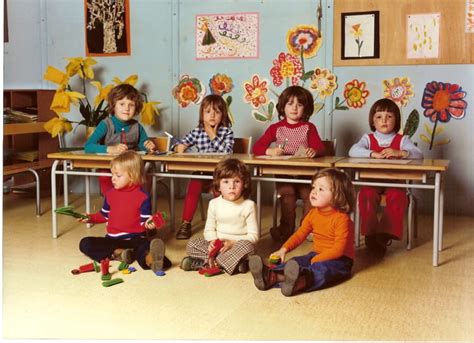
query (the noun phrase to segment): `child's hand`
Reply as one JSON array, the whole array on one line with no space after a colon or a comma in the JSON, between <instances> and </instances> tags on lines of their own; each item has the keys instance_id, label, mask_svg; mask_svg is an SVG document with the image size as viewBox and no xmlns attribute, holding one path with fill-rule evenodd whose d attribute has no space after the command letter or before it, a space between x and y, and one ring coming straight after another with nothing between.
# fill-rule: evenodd
<instances>
[{"instance_id":1,"label":"child's hand","mask_svg":"<svg viewBox=\"0 0 474 343\"><path fill-rule=\"evenodd\" d=\"M273 156L280 156L284 154L284 150L279 147L274 147L276 148L268 148L265 153L266 155Z\"/></svg>"},{"instance_id":2,"label":"child's hand","mask_svg":"<svg viewBox=\"0 0 474 343\"><path fill-rule=\"evenodd\" d=\"M177 153L181 153L185 152L185 151L188 147L188 145L184 144L179 144L175 146L175 150Z\"/></svg>"},{"instance_id":3,"label":"child's hand","mask_svg":"<svg viewBox=\"0 0 474 343\"><path fill-rule=\"evenodd\" d=\"M383 158L405 158L408 156L408 152L406 151L393 149L391 148L387 148L381 151L381 156L382 154Z\"/></svg>"},{"instance_id":4,"label":"child's hand","mask_svg":"<svg viewBox=\"0 0 474 343\"><path fill-rule=\"evenodd\" d=\"M227 240L222 240L223 244L223 246L220 250L220 251L218 252L223 253L231 249L235 243L235 241L225 239Z\"/></svg>"},{"instance_id":5,"label":"child's hand","mask_svg":"<svg viewBox=\"0 0 474 343\"><path fill-rule=\"evenodd\" d=\"M146 140L144 143L144 145L147 150L147 152L153 152L156 148L156 147L153 141L149 140Z\"/></svg>"},{"instance_id":6,"label":"child's hand","mask_svg":"<svg viewBox=\"0 0 474 343\"><path fill-rule=\"evenodd\" d=\"M383 153L373 152L375 151L371 152L370 157L372 158L381 159L386 158L381 154Z\"/></svg>"},{"instance_id":7,"label":"child's hand","mask_svg":"<svg viewBox=\"0 0 474 343\"><path fill-rule=\"evenodd\" d=\"M281 264L282 263L285 261L285 257L287 250L287 249L283 247L269 255L272 256L279 256L281 260Z\"/></svg>"},{"instance_id":8,"label":"child's hand","mask_svg":"<svg viewBox=\"0 0 474 343\"><path fill-rule=\"evenodd\" d=\"M206 132L211 140L212 141L217 135L217 125L212 126L206 123L204 123L204 128Z\"/></svg>"},{"instance_id":9,"label":"child's hand","mask_svg":"<svg viewBox=\"0 0 474 343\"><path fill-rule=\"evenodd\" d=\"M156 228L156 227L154 223L152 218L149 218L145 223L145 225L144 225L146 229L151 230Z\"/></svg>"},{"instance_id":10,"label":"child's hand","mask_svg":"<svg viewBox=\"0 0 474 343\"><path fill-rule=\"evenodd\" d=\"M314 158L316 155L316 150L312 148L307 148L306 151L306 156L309 158Z\"/></svg>"},{"instance_id":11,"label":"child's hand","mask_svg":"<svg viewBox=\"0 0 474 343\"><path fill-rule=\"evenodd\" d=\"M88 217L87 219L81 218L77 218L77 221L81 223L87 223L85 224L89 223L90 217L89 218L89 214L86 213L82 213Z\"/></svg>"},{"instance_id":12,"label":"child's hand","mask_svg":"<svg viewBox=\"0 0 474 343\"><path fill-rule=\"evenodd\" d=\"M127 150L128 150L128 148L126 144L119 144L115 145L112 145L107 147L107 153L112 154L119 154Z\"/></svg>"}]
</instances>

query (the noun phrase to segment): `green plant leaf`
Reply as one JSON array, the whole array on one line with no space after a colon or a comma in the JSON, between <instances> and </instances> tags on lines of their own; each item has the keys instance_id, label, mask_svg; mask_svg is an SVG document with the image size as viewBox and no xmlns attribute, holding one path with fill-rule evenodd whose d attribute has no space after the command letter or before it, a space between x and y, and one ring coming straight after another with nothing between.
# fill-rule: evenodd
<instances>
[{"instance_id":1,"label":"green plant leaf","mask_svg":"<svg viewBox=\"0 0 474 343\"><path fill-rule=\"evenodd\" d=\"M259 112L257 111L252 111L252 115L254 118L256 120L264 123L269 121L268 117L267 117Z\"/></svg>"},{"instance_id":2,"label":"green plant leaf","mask_svg":"<svg viewBox=\"0 0 474 343\"><path fill-rule=\"evenodd\" d=\"M418 112L415 108L410 114L407 119L405 123L404 132L403 130L403 135L407 135L411 138L417 130L419 125L419 114Z\"/></svg>"},{"instance_id":3,"label":"green plant leaf","mask_svg":"<svg viewBox=\"0 0 474 343\"><path fill-rule=\"evenodd\" d=\"M225 100L226 100L227 106L230 106L232 102L232 96L228 95L230 96L227 96Z\"/></svg>"},{"instance_id":4,"label":"green plant leaf","mask_svg":"<svg viewBox=\"0 0 474 343\"><path fill-rule=\"evenodd\" d=\"M303 81L305 81L309 79L313 76L314 72L314 70L312 70L307 72L301 77L302 82Z\"/></svg>"},{"instance_id":5,"label":"green plant leaf","mask_svg":"<svg viewBox=\"0 0 474 343\"><path fill-rule=\"evenodd\" d=\"M275 105L273 101L270 101L268 105L268 112L271 117L273 117L274 109L275 109Z\"/></svg>"}]
</instances>

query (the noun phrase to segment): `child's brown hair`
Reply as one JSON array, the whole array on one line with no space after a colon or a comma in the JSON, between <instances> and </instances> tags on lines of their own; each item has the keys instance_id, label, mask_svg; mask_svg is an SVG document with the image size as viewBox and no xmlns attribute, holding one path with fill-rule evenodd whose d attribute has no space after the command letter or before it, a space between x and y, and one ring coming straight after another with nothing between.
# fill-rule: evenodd
<instances>
[{"instance_id":1,"label":"child's brown hair","mask_svg":"<svg viewBox=\"0 0 474 343\"><path fill-rule=\"evenodd\" d=\"M374 120L374 116L376 112L383 111L393 113L395 116L395 121L394 132L399 132L401 125L401 115L400 110L396 103L390 99L386 98L377 100L370 109L369 114L369 124L371 131L375 131Z\"/></svg>"},{"instance_id":2,"label":"child's brown hair","mask_svg":"<svg viewBox=\"0 0 474 343\"><path fill-rule=\"evenodd\" d=\"M230 128L232 125L229 117L227 105L224 99L218 95L212 94L207 96L202 100L199 111L199 127L202 128L204 127L203 117L204 111L208 106L212 106L215 111L221 112L222 116L221 122L218 124L218 128L222 126Z\"/></svg>"},{"instance_id":3,"label":"child's brown hair","mask_svg":"<svg viewBox=\"0 0 474 343\"><path fill-rule=\"evenodd\" d=\"M141 185L145 183L145 176L144 163L140 155L134 151L128 150L116 156L111 162L110 168L116 167L120 169L129 174L132 184L137 185Z\"/></svg>"},{"instance_id":4,"label":"child's brown hair","mask_svg":"<svg viewBox=\"0 0 474 343\"><path fill-rule=\"evenodd\" d=\"M314 109L314 100L312 94L306 89L300 86L290 86L285 89L278 98L278 102L276 107L278 112L278 118L281 120L286 117L285 112L285 107L288 102L294 97L298 100L298 102L304 106L303 114L301 120L302 121L307 122L313 113Z\"/></svg>"},{"instance_id":5,"label":"child's brown hair","mask_svg":"<svg viewBox=\"0 0 474 343\"><path fill-rule=\"evenodd\" d=\"M331 188L333 195L331 206L338 210L342 212L349 213L353 210L355 198L355 190L350 178L348 174L341 170L334 168L326 168L317 172L312 178L312 184L318 179L322 177L327 177L331 185Z\"/></svg>"},{"instance_id":6,"label":"child's brown hair","mask_svg":"<svg viewBox=\"0 0 474 343\"><path fill-rule=\"evenodd\" d=\"M241 179L243 183L243 187L242 196L246 199L250 196L251 190L251 178L250 173L247 167L244 163L237 159L232 158L228 158L219 162L216 167L213 174L213 187L214 191L218 192L220 191L219 186L221 180L226 178L230 178L237 177Z\"/></svg>"},{"instance_id":7,"label":"child's brown hair","mask_svg":"<svg viewBox=\"0 0 474 343\"><path fill-rule=\"evenodd\" d=\"M143 105L143 98L139 91L134 87L128 84L121 84L114 87L109 93L107 98L108 104L108 110L109 114L114 114L115 105L118 101L122 99L127 98L135 103L135 114L139 114L141 112Z\"/></svg>"}]
</instances>

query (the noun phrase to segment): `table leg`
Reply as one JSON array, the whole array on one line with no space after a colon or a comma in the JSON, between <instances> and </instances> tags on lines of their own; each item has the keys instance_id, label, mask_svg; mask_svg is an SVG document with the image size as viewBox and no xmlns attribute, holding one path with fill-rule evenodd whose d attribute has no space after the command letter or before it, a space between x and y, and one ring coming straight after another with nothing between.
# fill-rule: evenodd
<instances>
[{"instance_id":1,"label":"table leg","mask_svg":"<svg viewBox=\"0 0 474 343\"><path fill-rule=\"evenodd\" d=\"M434 204L433 227L433 266L438 266L439 260L439 253L438 249L439 245L439 225L440 213L439 215L440 207L440 174L439 172L435 174Z\"/></svg>"},{"instance_id":2,"label":"table leg","mask_svg":"<svg viewBox=\"0 0 474 343\"><path fill-rule=\"evenodd\" d=\"M56 170L57 166L60 161L59 160L55 160L52 165L51 170L51 199L52 203L51 207L52 223L52 238L57 238L57 215L55 211L56 207Z\"/></svg>"},{"instance_id":3,"label":"table leg","mask_svg":"<svg viewBox=\"0 0 474 343\"><path fill-rule=\"evenodd\" d=\"M156 177L154 174L152 177L152 200L151 198L152 205L152 209L153 213L155 213L157 208L156 201Z\"/></svg>"},{"instance_id":4,"label":"table leg","mask_svg":"<svg viewBox=\"0 0 474 343\"><path fill-rule=\"evenodd\" d=\"M63 162L63 173L64 171L63 178L63 195L64 207L68 206L68 177L66 171L67 173L67 162L65 159Z\"/></svg>"},{"instance_id":5,"label":"table leg","mask_svg":"<svg viewBox=\"0 0 474 343\"><path fill-rule=\"evenodd\" d=\"M444 177L440 176L440 200L439 227L439 243L438 250L441 251L443 250L443 234L444 214Z\"/></svg>"},{"instance_id":6,"label":"table leg","mask_svg":"<svg viewBox=\"0 0 474 343\"><path fill-rule=\"evenodd\" d=\"M90 208L90 177L91 176L87 175L85 177L85 184L86 202L86 213L91 213ZM91 228L92 226L92 225L88 223L86 224L87 228Z\"/></svg>"},{"instance_id":7,"label":"table leg","mask_svg":"<svg viewBox=\"0 0 474 343\"><path fill-rule=\"evenodd\" d=\"M175 181L173 177L171 177L170 180L170 195L171 199L170 206L170 224L171 232L174 232L175 230Z\"/></svg>"},{"instance_id":8,"label":"table leg","mask_svg":"<svg viewBox=\"0 0 474 343\"><path fill-rule=\"evenodd\" d=\"M257 209L258 227L258 234L260 238L261 236L261 211L261 181L259 180L257 180Z\"/></svg>"}]
</instances>

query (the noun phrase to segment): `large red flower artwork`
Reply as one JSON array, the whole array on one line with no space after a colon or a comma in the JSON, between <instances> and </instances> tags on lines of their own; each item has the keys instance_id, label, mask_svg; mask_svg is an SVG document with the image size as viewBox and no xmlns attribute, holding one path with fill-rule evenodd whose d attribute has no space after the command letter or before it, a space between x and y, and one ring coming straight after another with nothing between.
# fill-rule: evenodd
<instances>
[{"instance_id":1,"label":"large red flower artwork","mask_svg":"<svg viewBox=\"0 0 474 343\"><path fill-rule=\"evenodd\" d=\"M421 106L426 109L424 111L424 116L428 117L432 122L436 122L438 120L442 122L448 122L450 118L461 119L464 117L467 104L466 100L461 100L466 96L466 92L459 85L434 81L426 84L422 100Z\"/></svg>"}]
</instances>

